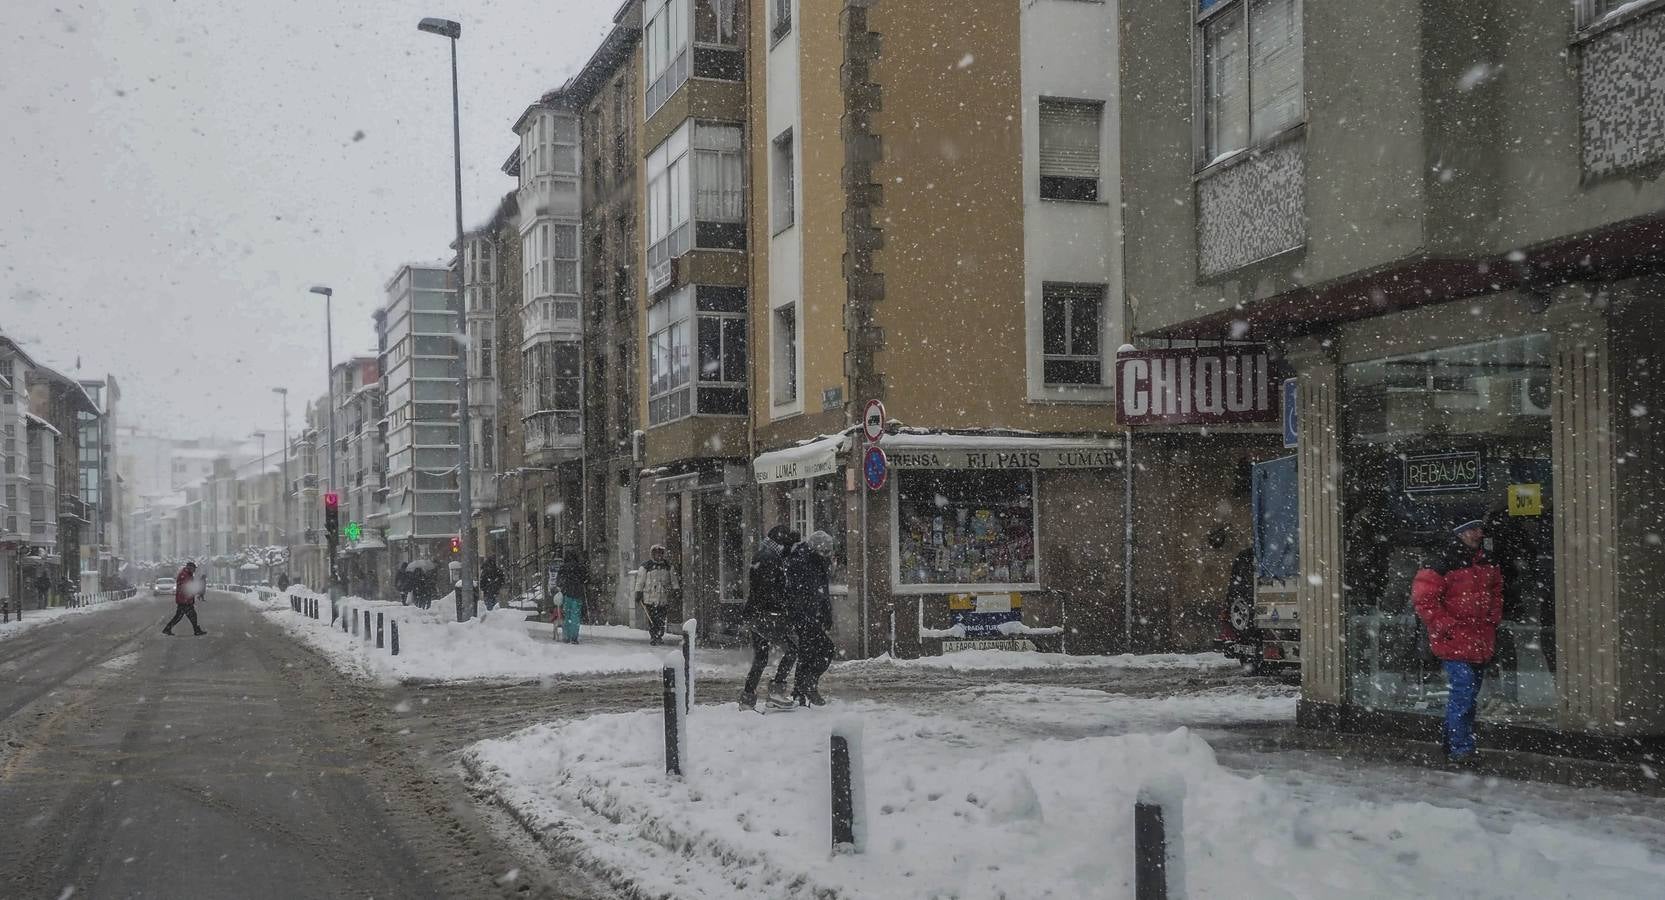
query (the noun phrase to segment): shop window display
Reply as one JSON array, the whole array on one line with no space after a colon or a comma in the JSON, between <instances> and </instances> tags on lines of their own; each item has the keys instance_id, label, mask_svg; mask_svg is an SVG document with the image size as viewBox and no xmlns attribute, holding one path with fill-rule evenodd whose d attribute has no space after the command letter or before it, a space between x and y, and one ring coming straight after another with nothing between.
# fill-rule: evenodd
<instances>
[{"instance_id":1,"label":"shop window display","mask_svg":"<svg viewBox=\"0 0 1665 900\"><path fill-rule=\"evenodd\" d=\"M1504 607L1494 660L1486 670L1479 717L1495 721L1548 719L1555 704L1553 496L1548 388L1551 342L1547 334L1534 334L1352 364L1342 372L1345 417L1344 478L1345 603L1348 628L1349 691L1352 701L1366 708L1431 713L1443 710L1447 685L1411 603L1411 584L1423 561L1453 541L1452 525L1472 518L1485 521L1487 550L1503 572Z\"/></svg>"},{"instance_id":2,"label":"shop window display","mask_svg":"<svg viewBox=\"0 0 1665 900\"><path fill-rule=\"evenodd\" d=\"M1030 471L1000 472L940 472L902 471L897 474L897 574L901 585L953 585L1002 586L1038 583L1035 531L1034 478Z\"/></svg>"}]
</instances>

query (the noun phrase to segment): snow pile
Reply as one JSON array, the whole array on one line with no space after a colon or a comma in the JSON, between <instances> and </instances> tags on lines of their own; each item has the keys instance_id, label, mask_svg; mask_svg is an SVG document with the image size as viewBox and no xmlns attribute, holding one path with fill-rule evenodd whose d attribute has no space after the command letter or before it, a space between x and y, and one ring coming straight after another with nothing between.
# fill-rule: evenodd
<instances>
[{"instance_id":1,"label":"snow pile","mask_svg":"<svg viewBox=\"0 0 1665 900\"><path fill-rule=\"evenodd\" d=\"M1236 667L1240 664L1218 653L1181 654L1177 653L1102 655L1073 655L1054 653L986 649L958 651L941 655L897 660L886 654L870 660L853 660L835 664L836 668L855 668L881 666L957 670L1020 670L1057 668L1186 669L1198 670Z\"/></svg>"},{"instance_id":2,"label":"snow pile","mask_svg":"<svg viewBox=\"0 0 1665 900\"><path fill-rule=\"evenodd\" d=\"M134 597L78 607L57 606L44 609L26 609L20 622L15 608L9 613L9 621L0 624L0 640L4 640L41 626L62 620L67 617L81 615L114 608L116 604L130 602L137 599L148 599L165 600L169 607L168 612L171 616L172 596L156 599L148 590L140 590ZM158 616L162 607L158 606Z\"/></svg>"},{"instance_id":3,"label":"snow pile","mask_svg":"<svg viewBox=\"0 0 1665 900\"><path fill-rule=\"evenodd\" d=\"M320 603L322 618L315 620L292 612L286 595L276 595L272 602L261 602L255 594L246 597L272 621L325 656L341 671L389 682L453 681L498 678L538 678L576 674L655 673L661 670L665 648L649 647L647 633L620 627L586 627L580 645L556 643L551 623L527 621L525 611L501 608L464 623L456 623L454 594L436 600L429 609L348 596L338 602L349 623L347 633L330 624L327 596ZM384 647L376 649L374 635L353 634L350 621L356 610L384 618ZM740 663L733 654L701 654L699 666L729 672ZM391 655L391 623L399 623L400 656ZM319 597L303 588L290 588L291 595Z\"/></svg>"},{"instance_id":4,"label":"snow pile","mask_svg":"<svg viewBox=\"0 0 1665 900\"><path fill-rule=\"evenodd\" d=\"M662 720L657 711L607 715L531 728L470 747L463 760L475 779L550 847L572 855L631 895L685 898L1119 898L1132 896L1133 806L1142 789L1183 796L1184 881L1195 897L1635 897L1655 894L1665 863L1633 841L1558 823L1509 819L1481 821L1475 811L1434 805L1366 799L1346 783L1305 798L1221 767L1208 743L1188 729L1061 740L1035 737L1000 725L861 702L787 715L761 716L727 707L701 706L688 718L690 748L682 781L665 777ZM868 820L864 854L830 853L829 738L834 721L861 718Z\"/></svg>"}]
</instances>

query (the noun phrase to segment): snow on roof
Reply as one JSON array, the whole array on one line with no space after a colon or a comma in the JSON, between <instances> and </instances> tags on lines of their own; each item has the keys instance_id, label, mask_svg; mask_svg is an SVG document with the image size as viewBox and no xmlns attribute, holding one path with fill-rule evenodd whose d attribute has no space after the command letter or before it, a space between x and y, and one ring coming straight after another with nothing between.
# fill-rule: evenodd
<instances>
[{"instance_id":1,"label":"snow on roof","mask_svg":"<svg viewBox=\"0 0 1665 900\"><path fill-rule=\"evenodd\" d=\"M44 428L57 436L61 437L62 433L45 419L26 411L24 414L25 419L30 422Z\"/></svg>"}]
</instances>

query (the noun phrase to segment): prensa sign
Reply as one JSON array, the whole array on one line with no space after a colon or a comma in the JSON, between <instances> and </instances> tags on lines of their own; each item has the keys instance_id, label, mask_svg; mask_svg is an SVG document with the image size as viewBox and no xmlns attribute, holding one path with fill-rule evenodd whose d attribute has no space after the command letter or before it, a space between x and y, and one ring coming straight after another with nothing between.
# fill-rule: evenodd
<instances>
[{"instance_id":1,"label":"prensa sign","mask_svg":"<svg viewBox=\"0 0 1665 900\"><path fill-rule=\"evenodd\" d=\"M1117 355L1117 424L1130 425L1244 424L1278 422L1280 413L1270 358L1264 345L1243 345L1227 347L1136 351Z\"/></svg>"}]
</instances>

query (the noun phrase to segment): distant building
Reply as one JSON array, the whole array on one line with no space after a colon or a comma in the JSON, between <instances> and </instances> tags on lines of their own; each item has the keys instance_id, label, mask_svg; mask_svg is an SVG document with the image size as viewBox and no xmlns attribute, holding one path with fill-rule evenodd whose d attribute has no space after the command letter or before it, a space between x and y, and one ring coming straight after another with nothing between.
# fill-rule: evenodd
<instances>
[{"instance_id":1,"label":"distant building","mask_svg":"<svg viewBox=\"0 0 1665 900\"><path fill-rule=\"evenodd\" d=\"M448 541L459 533L460 509L457 484L458 436L457 321L457 298L450 271L444 266L412 264L402 267L386 285L387 301L378 319L379 341L386 346L387 470L388 503L387 538L397 560L448 554Z\"/></svg>"}]
</instances>

